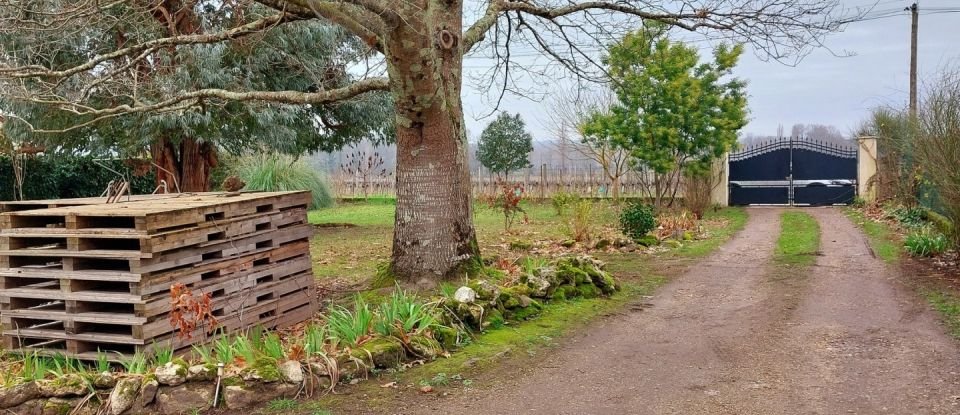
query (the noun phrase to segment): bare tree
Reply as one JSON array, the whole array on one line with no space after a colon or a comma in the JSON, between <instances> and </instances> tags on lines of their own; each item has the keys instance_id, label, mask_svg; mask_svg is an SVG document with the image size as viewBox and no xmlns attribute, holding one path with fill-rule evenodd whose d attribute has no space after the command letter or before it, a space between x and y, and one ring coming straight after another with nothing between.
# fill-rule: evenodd
<instances>
[{"instance_id":1,"label":"bare tree","mask_svg":"<svg viewBox=\"0 0 960 415\"><path fill-rule=\"evenodd\" d=\"M676 1L626 0L496 0L469 2L477 17L472 19L461 0L257 0L271 10L253 14L230 26L207 31L155 30L156 17L214 5L207 1L1 0L0 5L0 34L19 38L24 48L0 50L0 92L7 100L27 101L81 116L83 121L69 128L82 128L112 117L174 112L189 115L193 109L236 102L268 102L272 105L320 105L353 99L372 91L389 90L394 98L397 150L397 205L391 270L405 281L433 286L438 279L455 277L480 265L472 214L467 148L461 101L464 54L484 52L496 60L489 72L501 94L516 89L514 73L543 71L537 67L517 64L518 47L551 59L581 79L594 79L602 72L594 52L637 27L641 20L659 21L680 29L709 33L753 45L759 54L778 60L802 55L845 22L834 15L838 0L698 0ZM310 19L325 19L353 33L369 46L369 59L357 65L366 70L352 83L305 90L257 90L155 85L162 90L148 96L137 91L143 77L157 72L139 70L160 65L175 70L180 63L170 53L208 48L224 42L249 41L252 48L262 32ZM113 37L120 26L133 29L122 42L106 42L109 50L95 49L78 61L38 61L31 58L34 48L57 47L61 39L100 39ZM113 90L112 99L89 102L90 90ZM296 48L285 52L286 59L296 59ZM164 19L176 25L178 19Z\"/></svg>"},{"instance_id":2,"label":"bare tree","mask_svg":"<svg viewBox=\"0 0 960 415\"><path fill-rule=\"evenodd\" d=\"M368 198L371 185L371 179L382 178L388 177L390 174L385 166L385 162L379 152L375 148L369 152L358 148L352 148L347 154L347 160L339 166L342 173L355 180L359 179L360 185L365 199Z\"/></svg>"},{"instance_id":3,"label":"bare tree","mask_svg":"<svg viewBox=\"0 0 960 415\"><path fill-rule=\"evenodd\" d=\"M617 98L608 89L594 88L588 89L576 87L557 92L549 102L548 119L548 127L553 134L566 138L569 132L573 133L578 142L570 146L577 153L600 166L611 190L611 195L614 200L619 200L622 179L630 170L630 153L608 138L584 134L582 126L588 121L591 114L607 111ZM562 146L567 147L566 143L561 142Z\"/></svg>"}]
</instances>

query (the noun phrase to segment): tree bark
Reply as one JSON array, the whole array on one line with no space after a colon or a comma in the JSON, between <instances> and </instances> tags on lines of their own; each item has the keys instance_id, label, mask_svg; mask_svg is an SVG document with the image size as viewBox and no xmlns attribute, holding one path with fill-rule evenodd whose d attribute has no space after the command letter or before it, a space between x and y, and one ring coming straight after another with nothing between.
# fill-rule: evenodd
<instances>
[{"instance_id":1,"label":"tree bark","mask_svg":"<svg viewBox=\"0 0 960 415\"><path fill-rule=\"evenodd\" d=\"M177 144L164 137L150 147L154 163L161 168L157 170L156 176L157 186L166 181L167 191L171 193L178 192L205 192L210 190L210 175L217 162L215 147L208 143L198 143L194 138L184 138Z\"/></svg>"},{"instance_id":2,"label":"tree bark","mask_svg":"<svg viewBox=\"0 0 960 415\"><path fill-rule=\"evenodd\" d=\"M461 101L462 56L460 43L462 8L461 1L410 1L397 4L398 12L406 19L419 20L396 26L387 37L386 52L397 116L397 201L391 270L399 280L423 288L435 287L440 280L456 278L475 270L480 263L479 250L472 221L472 202L466 140Z\"/></svg>"}]
</instances>

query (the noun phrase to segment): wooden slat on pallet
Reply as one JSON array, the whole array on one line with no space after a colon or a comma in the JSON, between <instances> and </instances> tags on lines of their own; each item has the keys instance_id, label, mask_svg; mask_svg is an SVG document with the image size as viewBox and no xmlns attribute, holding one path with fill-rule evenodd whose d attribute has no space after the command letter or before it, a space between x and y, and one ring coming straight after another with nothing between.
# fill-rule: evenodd
<instances>
[{"instance_id":1,"label":"wooden slat on pallet","mask_svg":"<svg viewBox=\"0 0 960 415\"><path fill-rule=\"evenodd\" d=\"M169 291L172 284L182 284L197 295L210 295L219 324L217 330L235 331L258 325L269 328L294 324L310 317L318 307L308 243L313 231L305 216L311 197L305 192L220 194L216 193L153 197L111 205L97 204L96 200L42 201L35 204L0 205L8 212L0 214L0 319L4 344L8 350L61 353L80 358L90 358L96 350L110 350L122 354L148 350L156 344L167 344L177 349L204 339L213 328L200 328L188 338L176 332L169 319L172 310Z\"/></svg>"}]
</instances>

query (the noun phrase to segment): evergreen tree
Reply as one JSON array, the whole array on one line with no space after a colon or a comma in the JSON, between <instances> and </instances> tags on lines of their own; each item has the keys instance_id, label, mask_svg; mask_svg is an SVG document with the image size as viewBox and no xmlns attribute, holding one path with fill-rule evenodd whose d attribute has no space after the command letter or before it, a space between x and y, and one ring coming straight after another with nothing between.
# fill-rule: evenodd
<instances>
[{"instance_id":1,"label":"evergreen tree","mask_svg":"<svg viewBox=\"0 0 960 415\"><path fill-rule=\"evenodd\" d=\"M529 154L533 151L532 136L525 128L525 123L519 114L511 115L504 111L484 129L479 140L477 150L477 160L485 167L504 179L512 171L530 167Z\"/></svg>"},{"instance_id":2,"label":"evergreen tree","mask_svg":"<svg viewBox=\"0 0 960 415\"><path fill-rule=\"evenodd\" d=\"M290 105L252 101L207 102L174 111L137 113L51 135L33 135L24 123L7 123L10 137L34 137L42 141L51 152L84 153L141 157L149 154L158 168L157 178L182 191L209 191L209 174L218 162L218 153L273 152L297 155L312 151L331 151L369 137L373 142L393 141L390 95L382 91L353 100L325 105ZM155 51L156 61L142 62L129 69L141 72L139 82L91 85L92 78L75 84L67 93L86 94L93 105L106 106L120 95L129 95L143 101L159 101L178 91L206 88L233 90L290 90L307 92L341 87L356 80L346 69L364 58L369 49L357 38L340 27L317 19L283 25L253 36L217 44ZM49 39L0 33L0 47L30 54L30 60L70 66L82 63L92 55L103 54L158 31L167 35L200 34L227 29L273 12L253 2L225 2L216 6L179 9L177 16L151 18L119 25L92 25L83 31L71 32L63 40L61 49L48 49ZM83 124L89 117L76 116L70 112L50 112L48 107L37 103L3 99L0 94L0 107L26 120L35 128L54 130Z\"/></svg>"}]
</instances>

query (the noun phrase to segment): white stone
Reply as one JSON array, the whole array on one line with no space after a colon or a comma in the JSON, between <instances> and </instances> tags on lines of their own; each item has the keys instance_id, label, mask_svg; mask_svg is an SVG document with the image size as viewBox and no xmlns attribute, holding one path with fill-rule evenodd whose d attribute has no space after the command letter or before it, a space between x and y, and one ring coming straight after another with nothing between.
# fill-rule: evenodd
<instances>
[{"instance_id":1,"label":"white stone","mask_svg":"<svg viewBox=\"0 0 960 415\"><path fill-rule=\"evenodd\" d=\"M111 415L119 415L131 408L137 397L141 382L140 378L121 378L116 384L109 397L109 410Z\"/></svg>"},{"instance_id":2,"label":"white stone","mask_svg":"<svg viewBox=\"0 0 960 415\"><path fill-rule=\"evenodd\" d=\"M466 286L461 286L463 287L458 288L454 295L454 298L457 302L469 304L476 302L477 292L471 288Z\"/></svg>"},{"instance_id":3,"label":"white stone","mask_svg":"<svg viewBox=\"0 0 960 415\"><path fill-rule=\"evenodd\" d=\"M155 373L158 382L163 385L176 386L186 382L186 378L187 368L173 362L169 362L164 365L156 368Z\"/></svg>"},{"instance_id":4,"label":"white stone","mask_svg":"<svg viewBox=\"0 0 960 415\"><path fill-rule=\"evenodd\" d=\"M295 384L299 384L303 383L304 379L303 371L300 362L293 360L289 360L279 365L279 371L284 380L289 383Z\"/></svg>"}]
</instances>

